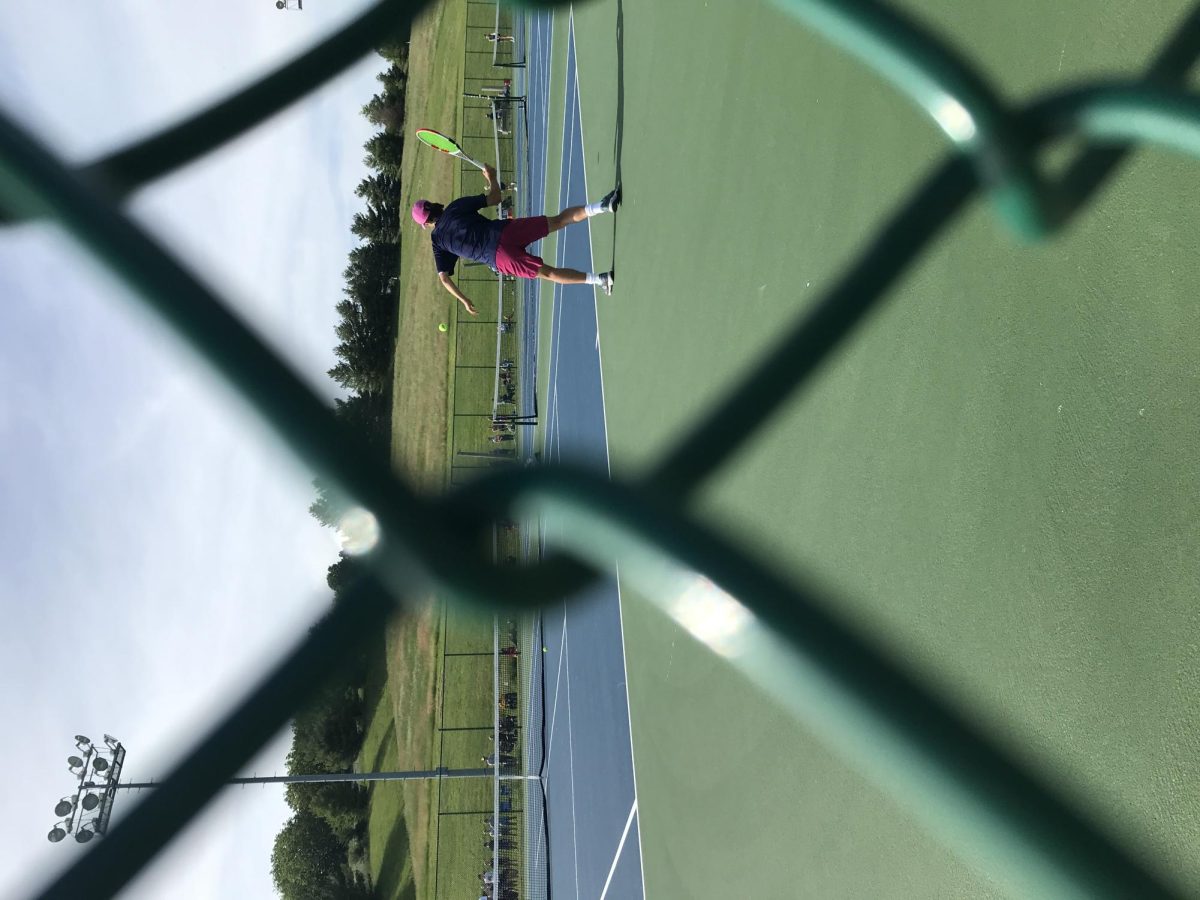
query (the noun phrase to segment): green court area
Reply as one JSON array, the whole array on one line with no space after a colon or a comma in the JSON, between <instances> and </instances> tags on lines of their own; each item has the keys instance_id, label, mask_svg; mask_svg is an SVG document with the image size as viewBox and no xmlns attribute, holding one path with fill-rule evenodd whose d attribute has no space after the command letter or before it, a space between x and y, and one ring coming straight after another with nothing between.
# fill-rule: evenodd
<instances>
[{"instance_id":1,"label":"green court area","mask_svg":"<svg viewBox=\"0 0 1200 900\"><path fill-rule=\"evenodd\" d=\"M1197 164L1160 151L1139 150L1062 234L1043 244L1023 245L976 201L814 379L705 488L694 507L737 542L824 586L830 607L890 650L1005 747L1024 759L1184 889L1200 892L1200 596L1197 365ZM844 270L880 223L949 150L945 140L923 113L881 79L767 3L601 0L574 9L588 185L608 185L619 168L626 196L614 230L593 230L596 267L615 261L617 292L599 301L607 416L614 477L638 475L669 447ZM645 882L649 897L989 897L1001 890L919 829L913 818L720 661L626 589L624 618ZM1087 77L1139 73L1188 8L1186 2L955 3L903 3L955 43L1014 101Z\"/></svg>"}]
</instances>

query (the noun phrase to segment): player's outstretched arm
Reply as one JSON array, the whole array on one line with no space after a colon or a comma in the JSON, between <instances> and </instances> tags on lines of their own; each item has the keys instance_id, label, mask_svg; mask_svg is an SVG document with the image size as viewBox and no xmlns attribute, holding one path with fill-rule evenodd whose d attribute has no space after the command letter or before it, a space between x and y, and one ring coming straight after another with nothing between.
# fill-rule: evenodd
<instances>
[{"instance_id":1,"label":"player's outstretched arm","mask_svg":"<svg viewBox=\"0 0 1200 900\"><path fill-rule=\"evenodd\" d=\"M449 274L438 272L438 278L441 283L463 306L466 312L473 316L477 315L477 310L471 302L461 291Z\"/></svg>"},{"instance_id":2,"label":"player's outstretched arm","mask_svg":"<svg viewBox=\"0 0 1200 900\"><path fill-rule=\"evenodd\" d=\"M502 198L501 188L496 176L497 176L496 170L492 166L485 164L483 168L483 175L487 186L486 197L485 197L487 205L494 205L500 202Z\"/></svg>"}]
</instances>

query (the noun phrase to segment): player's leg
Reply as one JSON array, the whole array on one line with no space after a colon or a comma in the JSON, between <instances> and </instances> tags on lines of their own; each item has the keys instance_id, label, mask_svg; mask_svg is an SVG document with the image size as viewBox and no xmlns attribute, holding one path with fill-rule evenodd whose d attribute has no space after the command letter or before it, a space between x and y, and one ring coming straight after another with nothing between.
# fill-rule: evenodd
<instances>
[{"instance_id":1,"label":"player's leg","mask_svg":"<svg viewBox=\"0 0 1200 900\"><path fill-rule=\"evenodd\" d=\"M557 267L544 264L538 269L538 277L559 284L587 284L588 274L574 269Z\"/></svg>"},{"instance_id":2,"label":"player's leg","mask_svg":"<svg viewBox=\"0 0 1200 900\"><path fill-rule=\"evenodd\" d=\"M552 233L568 225L582 221L587 218L585 206L575 206L563 210L556 215L547 217L548 231Z\"/></svg>"},{"instance_id":3,"label":"player's leg","mask_svg":"<svg viewBox=\"0 0 1200 900\"><path fill-rule=\"evenodd\" d=\"M571 207L563 210L558 214L547 218L549 232L554 232L568 225L580 222L593 216L616 211L621 201L620 188L612 190L600 200L588 205Z\"/></svg>"},{"instance_id":4,"label":"player's leg","mask_svg":"<svg viewBox=\"0 0 1200 900\"><path fill-rule=\"evenodd\" d=\"M542 264L538 270L537 276L554 283L567 285L582 284L588 284L598 286L607 294L611 294L613 283L613 273L587 273L568 268L563 268Z\"/></svg>"},{"instance_id":5,"label":"player's leg","mask_svg":"<svg viewBox=\"0 0 1200 900\"><path fill-rule=\"evenodd\" d=\"M561 268L545 264L543 259L530 253L527 244L545 237L551 229L552 217L534 217L514 220L503 229L496 251L495 263L497 270L504 274L527 279L540 278L564 285L579 284L589 284L599 286L606 294L611 293L613 281L612 273L593 274L567 268Z\"/></svg>"}]
</instances>

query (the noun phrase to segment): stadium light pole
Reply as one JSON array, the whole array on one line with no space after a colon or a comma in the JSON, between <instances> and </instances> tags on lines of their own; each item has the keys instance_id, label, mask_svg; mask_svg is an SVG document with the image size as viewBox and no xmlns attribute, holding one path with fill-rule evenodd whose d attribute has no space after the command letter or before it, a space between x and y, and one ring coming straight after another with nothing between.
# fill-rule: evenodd
<instances>
[{"instance_id":1,"label":"stadium light pole","mask_svg":"<svg viewBox=\"0 0 1200 900\"><path fill-rule=\"evenodd\" d=\"M67 757L68 769L79 779L74 793L61 798L53 809L58 820L47 835L49 842L58 843L72 833L78 843L85 844L107 831L125 757L125 749L118 740L106 734L103 745L96 745L85 735L75 735L75 747L78 752Z\"/></svg>"},{"instance_id":2,"label":"stadium light pole","mask_svg":"<svg viewBox=\"0 0 1200 900\"><path fill-rule=\"evenodd\" d=\"M481 778L493 776L493 768L463 769L452 769L440 767L435 769L399 771L297 774L285 775L237 777L225 781L227 785L330 783L356 783L445 779ZM157 782L124 783L121 788L146 789L159 786ZM500 775L501 780L536 780L539 775Z\"/></svg>"},{"instance_id":3,"label":"stadium light pole","mask_svg":"<svg viewBox=\"0 0 1200 900\"><path fill-rule=\"evenodd\" d=\"M67 757L68 768L78 779L76 790L58 801L54 811L58 819L48 835L48 840L57 844L73 833L78 843L85 844L107 832L117 791L151 789L159 785L155 782L120 782L126 752L124 745L106 733L103 746L95 744L84 735L75 735L76 753ZM494 775L493 768L459 769L439 767L435 769L356 773L323 773L238 777L228 779L226 785L329 783L356 783L445 779L489 778ZM538 775L500 775L501 780L535 780Z\"/></svg>"}]
</instances>

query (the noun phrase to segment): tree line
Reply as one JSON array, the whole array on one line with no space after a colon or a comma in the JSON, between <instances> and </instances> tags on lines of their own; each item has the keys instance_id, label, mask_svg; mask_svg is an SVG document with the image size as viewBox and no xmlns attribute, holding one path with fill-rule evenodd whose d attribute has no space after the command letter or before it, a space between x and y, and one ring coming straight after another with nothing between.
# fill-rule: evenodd
<instances>
[{"instance_id":1,"label":"tree line","mask_svg":"<svg viewBox=\"0 0 1200 900\"><path fill-rule=\"evenodd\" d=\"M337 304L335 364L327 373L348 395L335 401L334 416L357 433L381 460L389 454L392 371L398 310L396 293L401 216L400 181L408 53L407 42L378 49L389 67L376 76L382 87L360 111L379 130L363 145L369 173L354 191L365 207L354 215L350 226L360 243L350 251L341 298ZM372 896L367 867L368 791L355 783L288 784L285 798L294 813L276 837L270 865L276 890L286 900L355 900ZM351 772L362 747L365 729L364 691L369 657L364 649L349 667L333 675L292 722L293 742L285 764L289 775ZM310 513L323 524L335 529L346 507L330 487L317 478ZM354 578L354 559L343 554L329 569L326 579L335 599Z\"/></svg>"}]
</instances>

